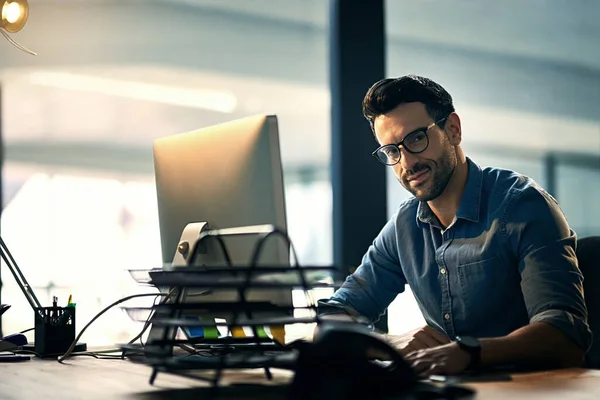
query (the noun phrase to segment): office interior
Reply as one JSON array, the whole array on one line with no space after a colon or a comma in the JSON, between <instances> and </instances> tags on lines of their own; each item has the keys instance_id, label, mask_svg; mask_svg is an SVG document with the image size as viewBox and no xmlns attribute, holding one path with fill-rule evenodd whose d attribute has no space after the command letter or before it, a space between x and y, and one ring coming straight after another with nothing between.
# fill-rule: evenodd
<instances>
[{"instance_id":1,"label":"office interior","mask_svg":"<svg viewBox=\"0 0 600 400\"><path fill-rule=\"evenodd\" d=\"M30 0L29 23L13 38L39 53L33 58L0 40L1 135L3 152L1 233L42 304L50 305L53 295L65 302L71 294L77 304L78 321L83 324L116 299L142 291L126 269L159 267L161 259L152 155L152 140L260 113L278 115L289 234L303 264L356 266L361 260L345 256L340 246L351 244L352 238L336 241L345 225L334 220L335 211L344 202L350 210L361 208L361 198L367 198L380 209L365 207L346 224L379 228L408 195L391 173L368 157L376 145L365 121L355 127L369 147L341 146L347 125L335 119L347 114L360 121L360 103L339 105L348 82L334 75L342 68L365 79L416 73L436 80L452 94L464 127L464 149L478 164L509 168L533 177L558 199L571 225L580 237L600 234L600 52L598 48L600 3L582 0L508 1L381 0L384 24L373 26L368 19L336 20L331 2L322 0ZM141 325L117 307L95 322L83 338L90 345L112 345L128 341L138 333ZM13 305L2 317L2 333L13 333L33 327L33 313L15 282L3 264L1 302ZM424 322L410 291L399 295L388 311L388 326L391 333L407 332ZM369 191L356 189L352 199L337 196L336 185L352 186L351 165L368 167L370 175L356 177L356 182L377 175L381 184ZM359 65L331 65L346 39L357 41ZM354 163L354 154L368 154ZM148 306L147 298L137 302Z\"/></svg>"}]
</instances>

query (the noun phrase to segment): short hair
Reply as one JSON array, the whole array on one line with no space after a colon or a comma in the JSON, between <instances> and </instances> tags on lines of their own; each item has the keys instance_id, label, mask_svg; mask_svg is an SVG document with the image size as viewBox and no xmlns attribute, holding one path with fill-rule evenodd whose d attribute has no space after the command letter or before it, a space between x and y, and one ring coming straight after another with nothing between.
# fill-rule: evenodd
<instances>
[{"instance_id":1,"label":"short hair","mask_svg":"<svg viewBox=\"0 0 600 400\"><path fill-rule=\"evenodd\" d=\"M407 75L397 78L388 78L380 80L371 86L365 95L362 106L363 115L369 122L374 133L374 121L377 117L385 114L391 111L401 104L415 102L419 102L424 104L427 112L435 122L448 116L455 111L451 95L439 84L428 78L415 75ZM445 120L441 125L442 129L445 124Z\"/></svg>"}]
</instances>

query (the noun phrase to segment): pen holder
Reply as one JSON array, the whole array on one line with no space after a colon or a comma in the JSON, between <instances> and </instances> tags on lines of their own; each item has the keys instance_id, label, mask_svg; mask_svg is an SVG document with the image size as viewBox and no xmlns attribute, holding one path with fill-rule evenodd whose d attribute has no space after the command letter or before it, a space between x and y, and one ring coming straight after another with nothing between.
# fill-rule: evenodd
<instances>
[{"instance_id":1,"label":"pen holder","mask_svg":"<svg viewBox=\"0 0 600 400\"><path fill-rule=\"evenodd\" d=\"M36 309L35 320L35 352L41 357L57 356L65 353L68 349L75 339L75 307L69 306L67 307L44 307Z\"/></svg>"}]
</instances>

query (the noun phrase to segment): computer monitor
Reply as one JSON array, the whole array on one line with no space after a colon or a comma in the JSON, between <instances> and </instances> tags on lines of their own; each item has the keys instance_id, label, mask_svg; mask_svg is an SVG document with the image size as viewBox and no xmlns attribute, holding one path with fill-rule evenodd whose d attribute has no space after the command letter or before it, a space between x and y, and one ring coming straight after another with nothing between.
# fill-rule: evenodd
<instances>
[{"instance_id":1,"label":"computer monitor","mask_svg":"<svg viewBox=\"0 0 600 400\"><path fill-rule=\"evenodd\" d=\"M163 265L171 266L183 230L188 223L208 222L210 230L268 224L287 231L283 177L280 153L277 118L273 115L258 115L155 140L153 148L162 256ZM254 236L224 237L233 266L248 266L258 238ZM282 240L274 237L266 242L258 264L262 266L274 265L289 266L289 246ZM292 305L292 295L290 290L264 291L249 291L248 300L272 302L283 305ZM206 240L206 249L199 259L202 265L224 266L224 258L215 240ZM238 298L237 292L218 291L213 294L203 297L203 301L233 301Z\"/></svg>"}]
</instances>

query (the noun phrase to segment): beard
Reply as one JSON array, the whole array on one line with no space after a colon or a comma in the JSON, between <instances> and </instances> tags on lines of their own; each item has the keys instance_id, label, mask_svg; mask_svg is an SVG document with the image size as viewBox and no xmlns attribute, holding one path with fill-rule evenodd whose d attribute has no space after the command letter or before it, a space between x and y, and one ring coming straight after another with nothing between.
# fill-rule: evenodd
<instances>
[{"instance_id":1,"label":"beard","mask_svg":"<svg viewBox=\"0 0 600 400\"><path fill-rule=\"evenodd\" d=\"M449 142L446 142L445 150L441 156L435 160L424 160L416 164L411 170L407 170L398 180L402 186L412 194L417 200L426 202L438 198L445 190L451 178L457 163L457 157L453 147ZM417 185L411 185L409 178L422 172L427 174L425 181Z\"/></svg>"}]
</instances>

